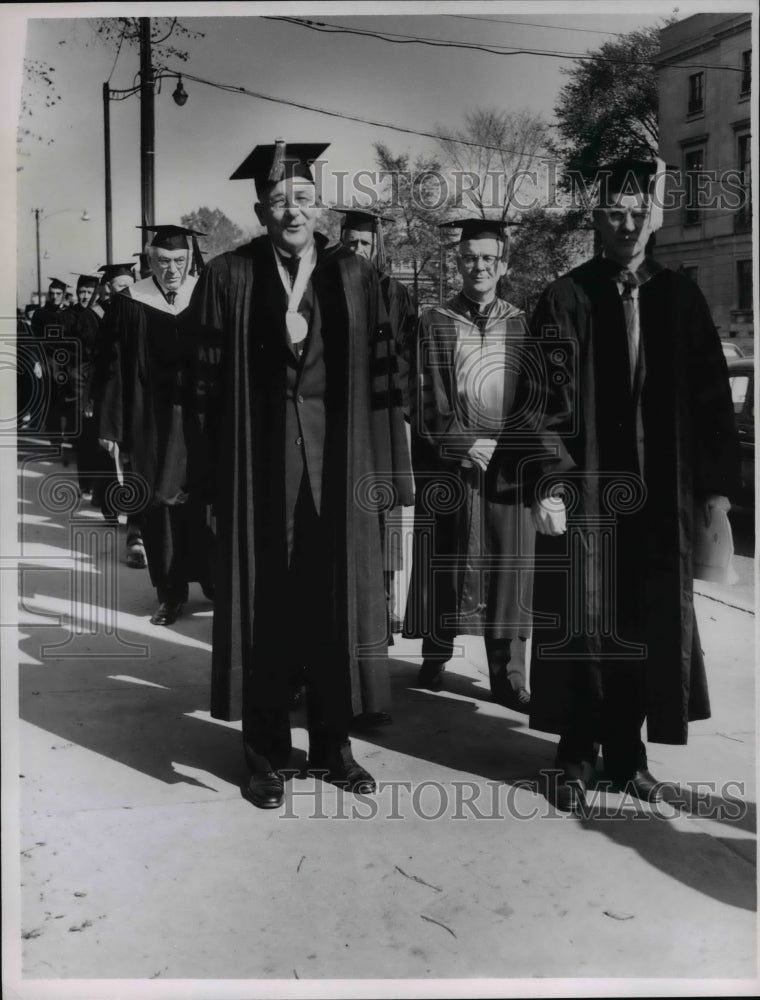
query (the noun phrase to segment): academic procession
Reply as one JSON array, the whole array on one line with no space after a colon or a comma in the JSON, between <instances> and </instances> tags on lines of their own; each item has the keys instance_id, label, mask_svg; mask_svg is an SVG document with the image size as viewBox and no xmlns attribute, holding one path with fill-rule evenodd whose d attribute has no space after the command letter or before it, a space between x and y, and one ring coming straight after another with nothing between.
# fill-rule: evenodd
<instances>
[{"instance_id":1,"label":"academic procession","mask_svg":"<svg viewBox=\"0 0 760 1000\"><path fill-rule=\"evenodd\" d=\"M327 193L347 174L324 122L321 142L292 133L285 110L277 134L242 123L235 148L218 149L216 186L240 185L249 198L252 235L218 253L214 234L157 203L154 218L133 220L134 241L119 263L76 264L48 279L43 302L18 303L16 433L19 476L22 879L37 891L21 889L24 974L81 979L397 979L754 977L754 854L751 560L733 552L742 467L735 390L711 307L692 276L658 260L658 240L681 180L678 167L625 131L606 145L612 154L563 173L581 241L571 263L524 296L514 276L531 249L531 218L481 197L424 208L426 229L406 230L418 257L437 261L438 294L400 263L399 234L412 217L388 179L337 200Z\"/></svg>"}]
</instances>

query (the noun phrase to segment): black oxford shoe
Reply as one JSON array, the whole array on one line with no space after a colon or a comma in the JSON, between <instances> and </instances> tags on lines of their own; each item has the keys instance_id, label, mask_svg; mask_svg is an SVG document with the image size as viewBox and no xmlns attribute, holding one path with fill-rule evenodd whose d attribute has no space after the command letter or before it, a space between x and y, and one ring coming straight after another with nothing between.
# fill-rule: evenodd
<instances>
[{"instance_id":1,"label":"black oxford shoe","mask_svg":"<svg viewBox=\"0 0 760 1000\"><path fill-rule=\"evenodd\" d=\"M592 775L592 768L588 762L578 763L557 760L556 765L560 772L556 777L556 784L554 788L553 803L558 810L566 812L582 812L587 806L586 791Z\"/></svg>"},{"instance_id":2,"label":"black oxford shoe","mask_svg":"<svg viewBox=\"0 0 760 1000\"><path fill-rule=\"evenodd\" d=\"M162 602L150 620L152 625L167 626L174 624L176 620L182 612L183 603L175 602Z\"/></svg>"},{"instance_id":3,"label":"black oxford shoe","mask_svg":"<svg viewBox=\"0 0 760 1000\"><path fill-rule=\"evenodd\" d=\"M443 675L445 671L445 664L432 661L424 661L419 671L417 681L417 686L433 691L441 691L443 684Z\"/></svg>"},{"instance_id":4,"label":"black oxford shoe","mask_svg":"<svg viewBox=\"0 0 760 1000\"><path fill-rule=\"evenodd\" d=\"M646 802L655 803L661 802L663 798L662 789L662 783L655 778L648 769L644 768L636 771L626 778L614 777L609 778L614 788Z\"/></svg>"},{"instance_id":5,"label":"black oxford shoe","mask_svg":"<svg viewBox=\"0 0 760 1000\"><path fill-rule=\"evenodd\" d=\"M349 743L340 746L331 746L312 748L310 752L308 768L309 772L327 772L322 776L325 781L355 793L362 794L372 794L376 792L376 781L369 772L354 760Z\"/></svg>"},{"instance_id":6,"label":"black oxford shoe","mask_svg":"<svg viewBox=\"0 0 760 1000\"><path fill-rule=\"evenodd\" d=\"M280 807L284 800L284 781L278 773L270 770L252 772L247 785L243 787L243 796L257 808L268 809Z\"/></svg>"},{"instance_id":7,"label":"black oxford shoe","mask_svg":"<svg viewBox=\"0 0 760 1000\"><path fill-rule=\"evenodd\" d=\"M517 712L527 714L530 709L530 695L525 687L521 687L513 689L508 685L508 690L504 691L500 691L492 690L492 701Z\"/></svg>"}]
</instances>

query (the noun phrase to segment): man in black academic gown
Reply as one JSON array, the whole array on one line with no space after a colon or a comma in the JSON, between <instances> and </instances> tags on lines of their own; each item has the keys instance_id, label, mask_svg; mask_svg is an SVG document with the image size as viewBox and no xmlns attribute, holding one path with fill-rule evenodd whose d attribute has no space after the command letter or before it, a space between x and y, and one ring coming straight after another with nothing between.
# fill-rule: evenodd
<instances>
[{"instance_id":1,"label":"man in black academic gown","mask_svg":"<svg viewBox=\"0 0 760 1000\"><path fill-rule=\"evenodd\" d=\"M199 580L205 594L211 597L211 535L203 502L187 493L186 409L188 342L183 320L196 279L194 272L201 266L194 231L171 225L146 227L155 233L146 251L153 272L113 298L108 309L106 339L110 353L99 409L99 437L103 446L119 461L124 452L129 456L131 475L138 491L144 494L140 520L150 576L160 603L150 623L167 626L175 623L188 596L188 583Z\"/></svg>"},{"instance_id":2,"label":"man in black academic gown","mask_svg":"<svg viewBox=\"0 0 760 1000\"><path fill-rule=\"evenodd\" d=\"M456 635L483 635L493 700L513 710L527 713L529 696L526 685L526 641L529 636L534 532L517 485L515 436L520 433L521 418L516 401L519 365L527 332L527 320L522 311L496 295L497 286L507 267L508 236L502 221L477 218L445 222L441 228L459 228L456 259L463 289L443 305L432 307L422 314L417 335L412 399L413 431L420 443L414 450L416 494L414 559L406 617L406 636L423 639L419 686L440 691L446 662L453 656Z\"/></svg>"},{"instance_id":3,"label":"man in black academic gown","mask_svg":"<svg viewBox=\"0 0 760 1000\"><path fill-rule=\"evenodd\" d=\"M87 389L86 420L92 424L85 432L98 437L98 412L111 356L108 341L109 331L107 318L112 302L135 282L134 265L130 263L113 263L99 268L100 281L95 298L78 320L80 339L92 355L89 384ZM95 460L92 487L92 505L100 508L106 522L113 525L118 524L119 512L111 501L111 494L119 483L113 455L99 445ZM129 568L144 569L147 563L138 514L128 512L126 523L126 563Z\"/></svg>"},{"instance_id":4,"label":"man in black academic gown","mask_svg":"<svg viewBox=\"0 0 760 1000\"><path fill-rule=\"evenodd\" d=\"M245 755L251 775L243 793L259 808L277 807L284 799L282 774L291 753L289 710L292 677L305 665L310 767L354 791L373 792L375 780L353 759L348 734L352 716L362 713L365 694L387 671L387 629L378 507L411 500L408 458L392 340L375 269L340 246L327 248L327 239L314 231L318 216L314 180L309 164L327 147L279 143L257 147L232 177L256 180L257 214L268 233L208 263L194 292L190 313L199 333L198 404L201 410L202 480L214 501L217 527L217 565L212 668L212 716L227 719L242 717Z\"/></svg>"},{"instance_id":5,"label":"man in black academic gown","mask_svg":"<svg viewBox=\"0 0 760 1000\"><path fill-rule=\"evenodd\" d=\"M402 392L404 414L408 422L409 407L408 400L408 353L416 323L416 311L407 287L388 273L383 234L382 223L391 219L365 209L348 209L335 207L334 211L342 213L341 241L346 248L372 262L379 272L381 289L396 348L399 384ZM400 507L393 512L389 512L384 528L384 576L389 615L392 632L401 632L404 619L396 612L394 575L403 568L403 558Z\"/></svg>"},{"instance_id":6,"label":"man in black academic gown","mask_svg":"<svg viewBox=\"0 0 760 1000\"><path fill-rule=\"evenodd\" d=\"M45 361L43 380L48 402L45 428L51 436L53 443L61 446L63 464L68 466L69 454L65 442L66 431L72 431L72 420L71 385L69 377L69 369L76 360L72 357L73 347L71 336L75 320L70 310L65 307L64 302L67 284L59 279L51 278L45 305L35 311L32 320L32 331L43 343L43 354Z\"/></svg>"},{"instance_id":7,"label":"man in black academic gown","mask_svg":"<svg viewBox=\"0 0 760 1000\"><path fill-rule=\"evenodd\" d=\"M558 734L556 805L565 810L581 809L600 742L607 779L644 801L658 801L662 788L649 771L641 730L645 718L649 741L685 745L689 721L710 718L707 684L693 604L692 542L700 520L708 524L716 507L726 510L737 467L737 441L725 359L708 307L697 285L646 255L647 241L661 221L664 164L626 159L599 169L599 199L592 216L603 252L551 284L542 295L532 321L535 350L527 380L537 414L537 444L533 452L534 522L537 528L534 637L531 664L531 728Z\"/></svg>"},{"instance_id":8,"label":"man in black academic gown","mask_svg":"<svg viewBox=\"0 0 760 1000\"><path fill-rule=\"evenodd\" d=\"M82 494L91 494L93 476L99 463L99 449L96 430L92 416L90 393L94 352L96 347L97 319L90 309L90 304L95 302L97 288L100 283L99 276L91 274L80 274L77 278L76 293L77 301L69 310L74 319L73 334L79 345L78 363L70 371L74 392L78 423L78 433L74 441L79 486Z\"/></svg>"}]
</instances>

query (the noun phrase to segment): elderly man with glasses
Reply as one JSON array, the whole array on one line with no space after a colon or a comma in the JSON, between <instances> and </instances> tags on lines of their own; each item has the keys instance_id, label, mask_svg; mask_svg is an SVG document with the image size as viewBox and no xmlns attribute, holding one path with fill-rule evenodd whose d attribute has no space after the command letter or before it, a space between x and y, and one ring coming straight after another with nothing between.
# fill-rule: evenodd
<instances>
[{"instance_id":1,"label":"elderly man with glasses","mask_svg":"<svg viewBox=\"0 0 760 1000\"><path fill-rule=\"evenodd\" d=\"M414 561L404 635L423 639L419 685L432 690L441 689L446 662L452 658L456 635L484 636L492 699L514 711L526 712L530 701L526 685L526 640L529 634L534 530L516 486L515 431L521 418L515 407L519 359L528 328L523 312L496 296L497 282L506 272L507 235L501 221L469 219L444 224L444 228L462 227L457 249L457 266L462 279L462 290L443 306L430 308L420 319L410 392L413 437L420 445L414 448L416 489Z\"/></svg>"},{"instance_id":2,"label":"elderly man with glasses","mask_svg":"<svg viewBox=\"0 0 760 1000\"><path fill-rule=\"evenodd\" d=\"M188 583L198 581L206 597L213 598L211 575L212 538L204 503L188 491L187 384L190 350L186 327L186 312L202 261L196 239L200 234L178 225L147 226L154 234L145 250L153 274L129 286L124 293L112 296L106 319L106 341L109 350L98 416L100 444L113 456L128 454L137 494L144 494L140 520L150 576L159 601L150 623L164 627L174 624L188 598Z\"/></svg>"}]
</instances>

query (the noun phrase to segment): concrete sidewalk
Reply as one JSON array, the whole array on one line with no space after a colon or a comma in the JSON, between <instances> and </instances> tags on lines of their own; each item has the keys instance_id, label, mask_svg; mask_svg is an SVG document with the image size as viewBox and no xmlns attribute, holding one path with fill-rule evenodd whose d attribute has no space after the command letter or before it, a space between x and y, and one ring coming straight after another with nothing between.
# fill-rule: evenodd
<instances>
[{"instance_id":1,"label":"concrete sidewalk","mask_svg":"<svg viewBox=\"0 0 760 1000\"><path fill-rule=\"evenodd\" d=\"M193 584L185 616L170 630L148 624L156 600L146 572L125 567L123 527L117 540L92 509L66 510L66 475L54 459L28 458L20 464L23 588L20 684L23 975L33 978L221 979L634 977L753 978L756 974L754 614L706 595L695 598L709 674L714 718L692 725L690 747L651 746L652 771L681 785L656 812L614 794L600 795L588 820L555 814L534 782L540 769L553 765L554 740L527 728L525 717L490 703L482 643L469 638L447 673L447 690L438 695L415 688L419 643L398 640L393 652L394 725L354 740L355 755L384 783L375 799L357 799L312 779L293 779L284 812L255 810L238 791L245 776L238 725L215 722L207 715L212 608ZM304 718L296 717L294 766L303 764L306 747ZM118 563L111 583L108 555L114 545Z\"/></svg>"}]
</instances>

